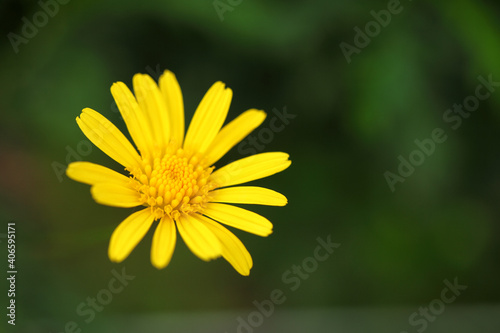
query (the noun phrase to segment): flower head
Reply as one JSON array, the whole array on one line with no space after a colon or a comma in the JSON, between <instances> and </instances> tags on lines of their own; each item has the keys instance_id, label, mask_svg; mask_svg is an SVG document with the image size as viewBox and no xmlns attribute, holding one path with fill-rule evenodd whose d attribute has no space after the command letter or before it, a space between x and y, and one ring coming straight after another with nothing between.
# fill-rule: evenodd
<instances>
[{"instance_id":1,"label":"flower head","mask_svg":"<svg viewBox=\"0 0 500 333\"><path fill-rule=\"evenodd\" d=\"M215 171L213 165L233 147L264 121L266 113L251 108L223 127L232 97L232 91L221 82L216 82L208 91L200 103L185 135L183 100L180 87L173 73L167 71L160 77L158 86L149 75L136 74L133 79L134 96L123 82L112 84L111 91L135 146L110 122L96 111L86 108L76 120L80 128L90 141L125 168L127 175L90 162L75 162L70 164L66 172L69 177L77 181L91 185L91 193L96 202L115 207L145 207L126 218L114 231L111 237L108 253L110 260L120 262L126 258L148 231L154 222L158 220L151 249L151 263L159 269L166 267L171 259L176 242L177 230L191 251L201 259L207 261L222 256L242 275L248 275L252 266L251 256L240 240L222 224L262 236L267 236L272 233L272 224L265 218L253 212L230 204L253 204L283 206L288 202L282 194L266 188L251 186L233 186L272 175L285 169L291 164L286 153L278 152L256 154L233 162Z\"/></svg>"}]
</instances>

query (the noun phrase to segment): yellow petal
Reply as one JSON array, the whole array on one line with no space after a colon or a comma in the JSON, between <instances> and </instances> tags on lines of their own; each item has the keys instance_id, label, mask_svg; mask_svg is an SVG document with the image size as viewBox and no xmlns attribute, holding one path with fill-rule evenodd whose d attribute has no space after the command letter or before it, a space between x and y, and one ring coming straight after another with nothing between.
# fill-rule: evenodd
<instances>
[{"instance_id":1,"label":"yellow petal","mask_svg":"<svg viewBox=\"0 0 500 333\"><path fill-rule=\"evenodd\" d=\"M115 82L111 88L111 92L123 118L126 124L128 130L134 142L139 150L142 154L151 153L151 149L153 146L154 140L152 134L153 132L148 119L145 113L139 106L133 94L123 82Z\"/></svg>"},{"instance_id":2,"label":"yellow petal","mask_svg":"<svg viewBox=\"0 0 500 333\"><path fill-rule=\"evenodd\" d=\"M210 194L213 198L210 202L219 202L243 204L255 204L275 206L283 206L287 204L287 198L283 195L275 191L261 187L247 186L241 186L239 187L233 187L214 190Z\"/></svg>"},{"instance_id":3,"label":"yellow petal","mask_svg":"<svg viewBox=\"0 0 500 333\"><path fill-rule=\"evenodd\" d=\"M91 187L91 192L92 196L96 202L105 205L116 207L133 207L138 206L142 204L139 193L136 190L131 188L127 185L112 183L98 183Z\"/></svg>"},{"instance_id":4,"label":"yellow petal","mask_svg":"<svg viewBox=\"0 0 500 333\"><path fill-rule=\"evenodd\" d=\"M221 130L217 135L210 146L207 150L208 156L206 164L210 166L216 162L230 150L234 146L242 140L263 122L266 117L266 113L259 110L251 109L243 113L221 129Z\"/></svg>"},{"instance_id":5,"label":"yellow petal","mask_svg":"<svg viewBox=\"0 0 500 333\"><path fill-rule=\"evenodd\" d=\"M107 119L97 112L89 108L85 108L76 120L80 128L90 141L105 153L119 163L129 169L139 167L141 159L135 149L124 135Z\"/></svg>"},{"instance_id":6,"label":"yellow petal","mask_svg":"<svg viewBox=\"0 0 500 333\"><path fill-rule=\"evenodd\" d=\"M176 240L176 230L174 221L166 214L160 221L155 231L153 238L151 250L151 261L154 266L159 269L165 268L169 263L172 257L174 251Z\"/></svg>"},{"instance_id":7,"label":"yellow petal","mask_svg":"<svg viewBox=\"0 0 500 333\"><path fill-rule=\"evenodd\" d=\"M76 181L91 185L99 183L114 183L119 184L126 185L130 182L129 178L113 170L103 166L89 162L74 162L69 164L68 168L66 170L66 175L70 178Z\"/></svg>"},{"instance_id":8,"label":"yellow petal","mask_svg":"<svg viewBox=\"0 0 500 333\"><path fill-rule=\"evenodd\" d=\"M111 261L116 262L120 262L124 260L136 246L144 236L146 234L154 220L149 207L140 211L134 213L125 219L114 231L111 237L108 251L108 255Z\"/></svg>"},{"instance_id":9,"label":"yellow petal","mask_svg":"<svg viewBox=\"0 0 500 333\"><path fill-rule=\"evenodd\" d=\"M184 144L184 148L189 151L203 153L210 145L224 123L228 111L232 96L232 90L225 87L222 82L216 82L207 92L200 103L194 115L187 132Z\"/></svg>"},{"instance_id":10,"label":"yellow petal","mask_svg":"<svg viewBox=\"0 0 500 333\"><path fill-rule=\"evenodd\" d=\"M219 222L238 229L261 236L267 236L272 233L272 223L264 217L252 212L235 206L217 203L208 203L203 211L203 214Z\"/></svg>"},{"instance_id":11,"label":"yellow petal","mask_svg":"<svg viewBox=\"0 0 500 333\"><path fill-rule=\"evenodd\" d=\"M207 261L217 258L221 255L221 247L220 242L216 236L203 224L189 215L183 214L176 222L180 234L182 238L191 251L202 260Z\"/></svg>"},{"instance_id":12,"label":"yellow petal","mask_svg":"<svg viewBox=\"0 0 500 333\"><path fill-rule=\"evenodd\" d=\"M290 166L291 162L288 158L288 154L280 152L268 152L254 155L235 161L217 170L211 175L210 180L216 183L218 187L222 187L239 184L266 177L282 171Z\"/></svg>"},{"instance_id":13,"label":"yellow petal","mask_svg":"<svg viewBox=\"0 0 500 333\"><path fill-rule=\"evenodd\" d=\"M185 126L184 119L184 107L182 93L175 75L169 71L165 71L159 80L159 86L168 110L170 122L170 132L171 140L176 143L181 147L183 143Z\"/></svg>"},{"instance_id":14,"label":"yellow petal","mask_svg":"<svg viewBox=\"0 0 500 333\"><path fill-rule=\"evenodd\" d=\"M133 83L135 95L140 108L144 111L148 118L150 126L152 130L154 140L160 148L165 148L170 140L170 129L169 116L164 99L157 85L149 75L143 74L136 74L133 78Z\"/></svg>"},{"instance_id":15,"label":"yellow petal","mask_svg":"<svg viewBox=\"0 0 500 333\"><path fill-rule=\"evenodd\" d=\"M220 241L221 245L222 256L234 267L237 272L244 276L248 276L252 267L253 263L252 259L248 251L240 240L231 232L229 230L218 223L196 213L194 217L210 229Z\"/></svg>"}]
</instances>

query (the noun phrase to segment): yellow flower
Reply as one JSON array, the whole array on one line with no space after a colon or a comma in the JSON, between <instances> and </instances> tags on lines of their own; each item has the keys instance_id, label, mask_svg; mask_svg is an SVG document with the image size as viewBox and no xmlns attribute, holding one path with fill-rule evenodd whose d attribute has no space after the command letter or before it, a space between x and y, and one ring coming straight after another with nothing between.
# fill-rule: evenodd
<instances>
[{"instance_id":1,"label":"yellow flower","mask_svg":"<svg viewBox=\"0 0 500 333\"><path fill-rule=\"evenodd\" d=\"M136 74L133 79L134 96L124 83L119 82L112 84L111 91L137 149L129 141L110 121L94 110L85 108L76 120L86 137L105 153L123 166L127 172L127 176L100 165L88 162L75 162L70 164L66 172L68 176L74 180L91 185L91 194L97 203L118 207L147 206L128 217L115 229L111 237L108 254L111 261L120 262L125 259L145 235L155 221L160 220L154 233L151 250L151 263L159 269L166 267L171 259L176 241L176 228L190 250L201 259L207 261L223 256L241 275L248 275L253 264L251 256L240 240L222 224L261 236L267 236L272 233L272 223L265 218L251 211L228 204L253 204L283 206L287 203L286 196L269 189L252 186L233 186L272 175L284 170L291 164L288 154L280 152L261 153L237 160L215 171L212 165L263 122L266 116L263 111L250 109L223 127L232 97L232 91L221 82L216 82L208 91L198 106L185 137L184 108L181 90L174 74L166 70L157 85L149 75Z\"/></svg>"}]
</instances>

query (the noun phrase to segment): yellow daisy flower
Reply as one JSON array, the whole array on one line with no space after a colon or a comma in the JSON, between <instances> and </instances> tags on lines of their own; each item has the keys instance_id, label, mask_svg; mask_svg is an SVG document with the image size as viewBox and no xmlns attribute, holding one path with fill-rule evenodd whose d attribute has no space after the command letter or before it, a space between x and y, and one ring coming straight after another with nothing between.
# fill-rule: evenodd
<instances>
[{"instance_id":1,"label":"yellow daisy flower","mask_svg":"<svg viewBox=\"0 0 500 333\"><path fill-rule=\"evenodd\" d=\"M147 206L128 217L115 229L111 237L108 254L111 261L120 262L126 258L145 235L156 220L160 220L154 233L151 250L151 263L159 269L166 267L170 261L175 247L177 230L190 250L201 259L207 261L223 256L241 275L248 275L253 264L251 256L240 240L222 224L261 236L267 236L272 233L272 223L254 212L228 204L253 204L283 206L287 203L286 196L269 189L252 186L233 186L272 175L284 170L291 164L288 154L280 152L261 153L237 160L217 170L212 165L263 122L266 116L263 111L250 109L223 127L232 97L232 91L221 82L217 82L210 88L201 101L185 134L183 97L175 75L169 71L165 71L157 85L149 75L137 74L133 77L134 96L124 83L119 82L112 84L111 91L137 149L129 141L112 123L99 113L86 107L76 121L87 138L106 154L126 168L127 176L100 165L88 162L74 162L68 166L66 174L74 180L91 185L91 194L97 203L118 207Z\"/></svg>"}]
</instances>

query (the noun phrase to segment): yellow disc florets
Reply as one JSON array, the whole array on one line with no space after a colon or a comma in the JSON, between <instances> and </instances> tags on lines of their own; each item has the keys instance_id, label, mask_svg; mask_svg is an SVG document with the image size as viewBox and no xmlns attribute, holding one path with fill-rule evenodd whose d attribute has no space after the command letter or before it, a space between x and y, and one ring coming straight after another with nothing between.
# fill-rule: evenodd
<instances>
[{"instance_id":1,"label":"yellow disc florets","mask_svg":"<svg viewBox=\"0 0 500 333\"><path fill-rule=\"evenodd\" d=\"M132 173L134 186L140 194L140 199L145 206L149 206L156 219L160 219L165 215L169 215L172 219L177 219L181 213L194 213L200 211L209 199L208 192L216 186L208 180L213 168L205 168L197 155L187 154L181 147L175 150L168 148L166 153L161 156L143 159L143 169Z\"/></svg>"}]
</instances>

